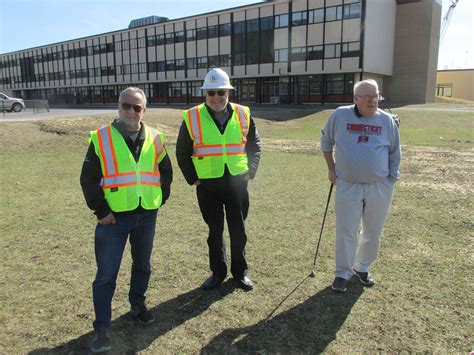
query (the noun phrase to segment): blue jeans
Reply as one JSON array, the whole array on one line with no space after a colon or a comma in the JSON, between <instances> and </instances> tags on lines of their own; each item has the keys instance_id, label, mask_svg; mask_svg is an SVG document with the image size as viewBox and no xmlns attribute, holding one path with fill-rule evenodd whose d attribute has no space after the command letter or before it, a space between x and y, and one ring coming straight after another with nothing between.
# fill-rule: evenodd
<instances>
[{"instance_id":1,"label":"blue jeans","mask_svg":"<svg viewBox=\"0 0 474 355\"><path fill-rule=\"evenodd\" d=\"M97 267L97 274L92 286L94 307L96 319L93 324L94 330L107 330L111 328L111 304L116 286L116 281L127 239L130 235L130 240L132 260L132 268L129 295L129 301L132 305L143 303L151 272L150 260L153 244L157 214L157 210L136 212L115 213L116 224L101 225L97 224L95 232L95 251Z\"/></svg>"}]
</instances>

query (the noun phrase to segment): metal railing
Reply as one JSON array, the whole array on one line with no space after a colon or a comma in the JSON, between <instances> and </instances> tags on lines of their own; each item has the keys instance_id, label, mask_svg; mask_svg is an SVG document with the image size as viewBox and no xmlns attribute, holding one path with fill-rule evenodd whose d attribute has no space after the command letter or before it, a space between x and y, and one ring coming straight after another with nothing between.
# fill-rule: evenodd
<instances>
[{"instance_id":1,"label":"metal railing","mask_svg":"<svg viewBox=\"0 0 474 355\"><path fill-rule=\"evenodd\" d=\"M25 108L20 112L40 113L44 112L48 112L50 111L49 104L48 100L24 100L25 106ZM12 104L7 104L3 101L1 101L0 104L0 109L3 113L4 116L7 112L9 112L15 113L12 109Z\"/></svg>"}]
</instances>

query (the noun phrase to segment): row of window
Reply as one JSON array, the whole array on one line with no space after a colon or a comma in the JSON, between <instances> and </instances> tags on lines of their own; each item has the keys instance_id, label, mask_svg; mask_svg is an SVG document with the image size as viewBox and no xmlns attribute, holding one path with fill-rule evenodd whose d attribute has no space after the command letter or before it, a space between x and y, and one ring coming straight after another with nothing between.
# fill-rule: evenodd
<instances>
[{"instance_id":1,"label":"row of window","mask_svg":"<svg viewBox=\"0 0 474 355\"><path fill-rule=\"evenodd\" d=\"M286 62L290 59L292 61L318 60L335 58L356 57L360 56L360 42L347 42L340 44L329 44L312 46L291 48L290 56L289 55L288 49L283 49L275 50L274 57L274 62Z\"/></svg>"},{"instance_id":2,"label":"row of window","mask_svg":"<svg viewBox=\"0 0 474 355\"><path fill-rule=\"evenodd\" d=\"M35 63L100 54L123 50L127 50L167 44L180 43L186 41L205 39L231 35L231 24L227 23L183 31L180 31L137 38L124 40L113 43L107 43L84 47L70 49L49 53L38 54L33 57ZM295 12L291 14L291 25L295 26L346 19L351 19L360 17L361 6L359 2L349 4ZM272 16L256 19L236 22L232 24L234 34L250 33L278 28L288 27L290 18L290 14L283 14L281 15ZM0 69L19 65L19 59L13 59L0 62Z\"/></svg>"},{"instance_id":3,"label":"row of window","mask_svg":"<svg viewBox=\"0 0 474 355\"><path fill-rule=\"evenodd\" d=\"M131 64L117 66L117 71L113 66L98 68L94 68L42 74L35 74L35 81L39 82L43 81L106 76L117 75L136 74L150 72L150 73L191 69L205 69L217 67L229 67L233 63L229 54L222 55L206 56L194 58L181 59ZM356 57L360 56L360 42L347 42L339 44L330 44L292 48L290 52L286 49L282 49L274 50L273 57L273 62L278 63L293 61L317 60L326 59L352 57ZM7 84L23 82L22 77L0 78L0 84ZM241 65L245 60L245 53L238 53L234 55L234 65Z\"/></svg>"},{"instance_id":4,"label":"row of window","mask_svg":"<svg viewBox=\"0 0 474 355\"><path fill-rule=\"evenodd\" d=\"M360 17L361 8L360 3L353 3L351 4L341 5L295 12L291 14L291 25L296 26L341 20L353 19ZM288 14L275 15L274 28L279 28L288 27L290 18Z\"/></svg>"}]
</instances>

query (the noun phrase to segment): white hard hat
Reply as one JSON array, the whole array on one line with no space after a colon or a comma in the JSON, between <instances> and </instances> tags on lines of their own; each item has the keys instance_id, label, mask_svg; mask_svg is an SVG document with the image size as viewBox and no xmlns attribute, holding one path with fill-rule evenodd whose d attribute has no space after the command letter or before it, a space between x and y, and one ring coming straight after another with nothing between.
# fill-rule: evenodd
<instances>
[{"instance_id":1,"label":"white hard hat","mask_svg":"<svg viewBox=\"0 0 474 355\"><path fill-rule=\"evenodd\" d=\"M234 87L230 84L230 80L228 74L220 68L215 68L208 72L205 78L203 86L201 88L202 90L213 89L234 89Z\"/></svg>"}]
</instances>

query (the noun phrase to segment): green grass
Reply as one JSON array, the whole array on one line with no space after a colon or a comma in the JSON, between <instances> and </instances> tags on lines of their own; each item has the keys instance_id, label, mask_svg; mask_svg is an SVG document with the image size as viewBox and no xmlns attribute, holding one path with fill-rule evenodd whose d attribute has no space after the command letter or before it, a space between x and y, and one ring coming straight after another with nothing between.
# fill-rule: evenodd
<instances>
[{"instance_id":1,"label":"green grass","mask_svg":"<svg viewBox=\"0 0 474 355\"><path fill-rule=\"evenodd\" d=\"M146 121L164 130L175 172L171 199L159 214L152 264L153 270L147 301L157 319L156 323L146 328L135 325L128 315L127 293L130 274L130 255L128 247L125 252L113 305L113 350L122 353L247 353L386 352L470 352L473 346L472 297L473 239L473 120L469 112L399 111L402 121L401 133L404 154L401 182L397 185L392 209L384 233L380 255L372 271L378 285L366 290L352 281L348 293L336 296L329 288L333 278L335 214L330 206L316 267L316 278L309 278L329 185L324 161L318 149L320 131L330 112L325 111L289 121L274 122L256 119L263 143L262 162L256 178L250 185L251 206L248 221L248 258L256 288L248 293L235 288L230 279L216 292L204 292L197 289L208 274L206 227L200 216L194 189L186 184L179 171L174 155L174 144L181 119L179 110L163 109L148 111ZM103 118L80 118L37 123L2 123L0 133L0 227L3 233L0 242L0 323L0 353L85 353L90 345L92 316L91 285L95 272L93 245L94 217L85 204L79 184L79 174L87 146L87 132L108 120Z\"/></svg>"}]
</instances>

